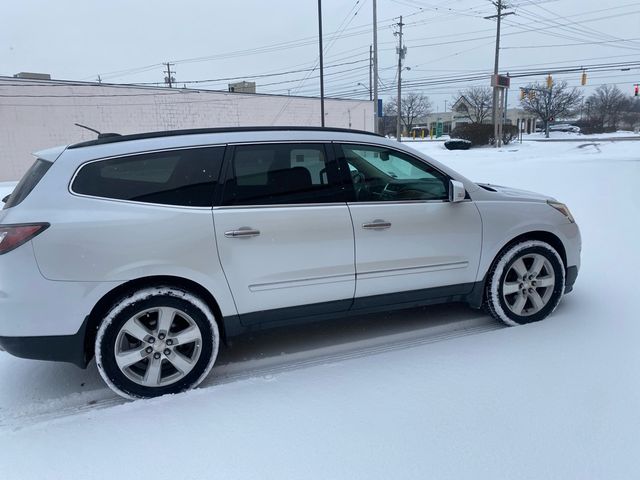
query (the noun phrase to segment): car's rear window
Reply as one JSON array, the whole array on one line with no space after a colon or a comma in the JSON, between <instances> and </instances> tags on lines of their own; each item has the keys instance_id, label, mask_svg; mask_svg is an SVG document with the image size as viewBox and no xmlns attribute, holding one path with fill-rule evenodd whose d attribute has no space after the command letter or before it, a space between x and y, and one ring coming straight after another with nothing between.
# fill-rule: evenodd
<instances>
[{"instance_id":1,"label":"car's rear window","mask_svg":"<svg viewBox=\"0 0 640 480\"><path fill-rule=\"evenodd\" d=\"M80 169L73 182L72 189L74 193L104 198L169 205L200 207L212 207L215 187L218 181L225 147L205 147L141 154L92 162L85 165Z\"/></svg>"},{"instance_id":2,"label":"car's rear window","mask_svg":"<svg viewBox=\"0 0 640 480\"><path fill-rule=\"evenodd\" d=\"M19 204L32 192L35 187L44 176L53 163L42 159L37 159L27 172L26 172L9 197L3 208L4 209L13 207Z\"/></svg>"}]
</instances>

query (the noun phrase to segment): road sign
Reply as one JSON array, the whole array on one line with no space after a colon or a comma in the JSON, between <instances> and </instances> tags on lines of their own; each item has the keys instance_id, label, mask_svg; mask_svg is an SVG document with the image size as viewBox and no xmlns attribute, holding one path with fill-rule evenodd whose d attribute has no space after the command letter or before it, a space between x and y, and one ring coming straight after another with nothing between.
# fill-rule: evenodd
<instances>
[{"instance_id":1,"label":"road sign","mask_svg":"<svg viewBox=\"0 0 640 480\"><path fill-rule=\"evenodd\" d=\"M510 78L509 76L501 75L492 75L491 80L491 87L509 88L510 86Z\"/></svg>"}]
</instances>

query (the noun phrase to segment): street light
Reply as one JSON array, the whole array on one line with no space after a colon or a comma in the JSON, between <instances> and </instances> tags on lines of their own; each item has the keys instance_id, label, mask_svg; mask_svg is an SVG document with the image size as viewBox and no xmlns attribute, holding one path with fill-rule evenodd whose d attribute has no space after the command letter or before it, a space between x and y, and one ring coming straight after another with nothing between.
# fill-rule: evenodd
<instances>
[{"instance_id":1,"label":"street light","mask_svg":"<svg viewBox=\"0 0 640 480\"><path fill-rule=\"evenodd\" d=\"M369 99L371 102L372 98L372 91L369 85L369 87L360 82L357 83L358 86L362 86L369 94Z\"/></svg>"}]
</instances>

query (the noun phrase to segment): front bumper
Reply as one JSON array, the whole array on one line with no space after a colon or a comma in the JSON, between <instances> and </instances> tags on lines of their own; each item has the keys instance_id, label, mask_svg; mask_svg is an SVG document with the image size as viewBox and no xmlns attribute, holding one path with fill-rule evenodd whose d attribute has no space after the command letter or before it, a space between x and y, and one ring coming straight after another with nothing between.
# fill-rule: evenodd
<instances>
[{"instance_id":1,"label":"front bumper","mask_svg":"<svg viewBox=\"0 0 640 480\"><path fill-rule=\"evenodd\" d=\"M571 292L572 290L578 275L578 266L571 266L567 268L565 278L565 294Z\"/></svg>"}]
</instances>

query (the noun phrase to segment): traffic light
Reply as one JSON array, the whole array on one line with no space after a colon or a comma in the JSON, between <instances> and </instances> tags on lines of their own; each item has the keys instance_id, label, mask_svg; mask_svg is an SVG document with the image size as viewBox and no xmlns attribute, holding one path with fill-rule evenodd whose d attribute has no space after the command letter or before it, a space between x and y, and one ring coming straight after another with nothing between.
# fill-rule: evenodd
<instances>
[{"instance_id":1,"label":"traffic light","mask_svg":"<svg viewBox=\"0 0 640 480\"><path fill-rule=\"evenodd\" d=\"M553 80L551 74L549 74L546 80L547 86L548 89L552 88L553 82Z\"/></svg>"},{"instance_id":2,"label":"traffic light","mask_svg":"<svg viewBox=\"0 0 640 480\"><path fill-rule=\"evenodd\" d=\"M586 85L587 81L587 76L586 72L583 72L581 78L581 85L584 86Z\"/></svg>"},{"instance_id":3,"label":"traffic light","mask_svg":"<svg viewBox=\"0 0 640 480\"><path fill-rule=\"evenodd\" d=\"M640 95L640 84L635 84L634 91L634 96L636 96L636 97Z\"/></svg>"}]
</instances>

